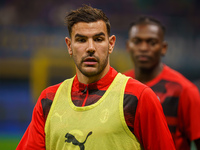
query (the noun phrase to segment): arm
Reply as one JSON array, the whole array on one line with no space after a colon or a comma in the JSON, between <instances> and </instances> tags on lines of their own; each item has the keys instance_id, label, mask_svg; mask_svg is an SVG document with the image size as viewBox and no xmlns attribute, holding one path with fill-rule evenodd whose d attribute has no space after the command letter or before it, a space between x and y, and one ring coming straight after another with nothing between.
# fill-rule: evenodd
<instances>
[{"instance_id":1,"label":"arm","mask_svg":"<svg viewBox=\"0 0 200 150\"><path fill-rule=\"evenodd\" d=\"M189 139L187 140L194 141L198 150L200 150L200 111L200 97L199 92L196 86L193 85L189 87L184 89L180 98L180 102L178 114L180 116L181 120L179 120L180 124L180 128L183 133Z\"/></svg>"},{"instance_id":2,"label":"arm","mask_svg":"<svg viewBox=\"0 0 200 150\"><path fill-rule=\"evenodd\" d=\"M170 132L168 128L161 104L160 103L155 93L149 88L145 88L140 97L138 101L138 104L136 112L134 127L134 132L136 136L141 143L144 147L145 150L157 150L155 149L164 150L168 149L172 150L175 149L173 140Z\"/></svg>"},{"instance_id":3,"label":"arm","mask_svg":"<svg viewBox=\"0 0 200 150\"><path fill-rule=\"evenodd\" d=\"M28 127L21 140L16 149L17 150L37 150L35 149L41 150L45 150L45 136L44 131L45 121L44 117L43 112L41 101L42 96L41 95L37 102L34 108L32 116L32 119Z\"/></svg>"}]
</instances>

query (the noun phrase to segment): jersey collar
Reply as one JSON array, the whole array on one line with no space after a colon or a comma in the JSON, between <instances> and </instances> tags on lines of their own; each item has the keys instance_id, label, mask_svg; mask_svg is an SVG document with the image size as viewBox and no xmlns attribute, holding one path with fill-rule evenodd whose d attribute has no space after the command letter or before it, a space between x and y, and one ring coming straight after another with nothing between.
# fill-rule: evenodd
<instances>
[{"instance_id":1,"label":"jersey collar","mask_svg":"<svg viewBox=\"0 0 200 150\"><path fill-rule=\"evenodd\" d=\"M109 87L112 82L117 74L118 72L113 68L111 66L107 74L102 78L96 82L95 83L87 84L80 83L78 80L77 75L75 77L73 83L72 90L75 91L84 91L86 88L86 86L88 90L94 90L98 89L105 90Z\"/></svg>"}]
</instances>

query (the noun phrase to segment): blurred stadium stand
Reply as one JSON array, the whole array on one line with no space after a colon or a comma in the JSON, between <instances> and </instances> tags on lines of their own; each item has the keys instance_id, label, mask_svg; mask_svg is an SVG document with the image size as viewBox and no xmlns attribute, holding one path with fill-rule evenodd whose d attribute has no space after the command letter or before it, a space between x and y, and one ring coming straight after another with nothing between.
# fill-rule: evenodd
<instances>
[{"instance_id":1,"label":"blurred stadium stand","mask_svg":"<svg viewBox=\"0 0 200 150\"><path fill-rule=\"evenodd\" d=\"M115 49L111 57L111 65L120 72L133 68L129 57L125 50L125 47L129 25L135 17L141 14L151 15L158 18L166 25L167 29L166 39L169 44L167 56L163 58L164 62L173 68L179 71L192 81L196 80L200 78L200 27L200 9L198 8L200 1L192 0L185 0L180 2L172 0L165 1L151 0L147 1L119 0L118 1L110 0L93 1L89 0L82 1L62 0L45 0L41 1L37 0L33 1L18 0L14 1L10 0L1 0L0 3L0 89L0 138L5 136L16 135L21 137L31 119L32 110L35 103L42 90L48 86L54 84L61 82L65 79L74 76L75 73L73 61L68 54L64 39L65 36L68 36L67 27L64 26L64 21L65 13L70 10L78 7L85 3L101 9L107 14L111 22L111 32L117 36L117 41ZM0 141L1 146L1 138Z\"/></svg>"}]
</instances>

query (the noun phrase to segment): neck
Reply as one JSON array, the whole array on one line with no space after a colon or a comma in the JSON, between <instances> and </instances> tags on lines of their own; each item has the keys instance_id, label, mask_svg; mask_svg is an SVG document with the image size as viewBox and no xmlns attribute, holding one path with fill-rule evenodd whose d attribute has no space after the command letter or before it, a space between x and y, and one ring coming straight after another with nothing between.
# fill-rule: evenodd
<instances>
[{"instance_id":1,"label":"neck","mask_svg":"<svg viewBox=\"0 0 200 150\"><path fill-rule=\"evenodd\" d=\"M160 64L153 68L149 69L145 69L137 68L135 65L135 78L140 81L140 82L145 83L150 81L160 74L163 68L163 64L161 62Z\"/></svg>"},{"instance_id":2,"label":"neck","mask_svg":"<svg viewBox=\"0 0 200 150\"><path fill-rule=\"evenodd\" d=\"M77 75L79 82L84 84L88 84L96 82L105 76L108 72L110 68L110 65L107 65L102 72L98 74L93 76L88 76L90 77L83 75L85 74L82 74L77 68Z\"/></svg>"}]
</instances>

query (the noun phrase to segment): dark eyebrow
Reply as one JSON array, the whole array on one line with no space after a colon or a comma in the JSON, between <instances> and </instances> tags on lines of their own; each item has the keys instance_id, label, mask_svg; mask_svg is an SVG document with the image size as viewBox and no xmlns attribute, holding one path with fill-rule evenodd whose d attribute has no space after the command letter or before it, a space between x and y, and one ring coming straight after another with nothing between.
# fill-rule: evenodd
<instances>
[{"instance_id":1,"label":"dark eyebrow","mask_svg":"<svg viewBox=\"0 0 200 150\"><path fill-rule=\"evenodd\" d=\"M156 38L152 37L143 39L144 38L138 37L132 37L134 38L130 38L133 39L146 40L158 40L158 38Z\"/></svg>"},{"instance_id":2,"label":"dark eyebrow","mask_svg":"<svg viewBox=\"0 0 200 150\"><path fill-rule=\"evenodd\" d=\"M99 33L94 35L95 36L101 36L101 35L105 36L106 35L102 32ZM75 37L87 37L85 36L80 34L76 34Z\"/></svg>"},{"instance_id":3,"label":"dark eyebrow","mask_svg":"<svg viewBox=\"0 0 200 150\"><path fill-rule=\"evenodd\" d=\"M75 37L86 37L80 34L76 34Z\"/></svg>"},{"instance_id":4,"label":"dark eyebrow","mask_svg":"<svg viewBox=\"0 0 200 150\"><path fill-rule=\"evenodd\" d=\"M102 32L99 33L94 36L101 36L101 35L105 36L106 35Z\"/></svg>"}]
</instances>

